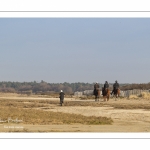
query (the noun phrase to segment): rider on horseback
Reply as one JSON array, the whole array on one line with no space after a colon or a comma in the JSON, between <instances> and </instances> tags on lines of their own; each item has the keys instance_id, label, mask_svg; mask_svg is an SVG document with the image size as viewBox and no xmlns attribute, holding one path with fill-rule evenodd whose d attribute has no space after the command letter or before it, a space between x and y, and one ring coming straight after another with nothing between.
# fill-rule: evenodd
<instances>
[{"instance_id":1,"label":"rider on horseback","mask_svg":"<svg viewBox=\"0 0 150 150\"><path fill-rule=\"evenodd\" d=\"M104 86L102 90L102 95L104 95L104 91L109 88L109 85L107 81L106 80Z\"/></svg>"},{"instance_id":2,"label":"rider on horseback","mask_svg":"<svg viewBox=\"0 0 150 150\"><path fill-rule=\"evenodd\" d=\"M119 89L119 83L117 81L117 79L113 85L113 92L112 90L111 95L114 93L115 93L116 90Z\"/></svg>"},{"instance_id":3,"label":"rider on horseback","mask_svg":"<svg viewBox=\"0 0 150 150\"><path fill-rule=\"evenodd\" d=\"M99 85L97 81L94 85L94 96L95 94L95 93L98 89L99 91Z\"/></svg>"},{"instance_id":4,"label":"rider on horseback","mask_svg":"<svg viewBox=\"0 0 150 150\"><path fill-rule=\"evenodd\" d=\"M99 85L97 81L94 86L94 90L95 90L99 89Z\"/></svg>"}]
</instances>

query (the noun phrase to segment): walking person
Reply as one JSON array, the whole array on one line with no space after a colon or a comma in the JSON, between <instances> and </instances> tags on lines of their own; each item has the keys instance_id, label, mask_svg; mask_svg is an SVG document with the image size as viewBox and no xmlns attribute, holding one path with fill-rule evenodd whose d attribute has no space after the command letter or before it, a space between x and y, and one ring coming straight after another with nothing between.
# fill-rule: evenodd
<instances>
[{"instance_id":1,"label":"walking person","mask_svg":"<svg viewBox=\"0 0 150 150\"><path fill-rule=\"evenodd\" d=\"M63 101L64 103L64 99L65 93L62 91L64 90L61 90L59 95L60 101L60 105L62 106Z\"/></svg>"}]
</instances>

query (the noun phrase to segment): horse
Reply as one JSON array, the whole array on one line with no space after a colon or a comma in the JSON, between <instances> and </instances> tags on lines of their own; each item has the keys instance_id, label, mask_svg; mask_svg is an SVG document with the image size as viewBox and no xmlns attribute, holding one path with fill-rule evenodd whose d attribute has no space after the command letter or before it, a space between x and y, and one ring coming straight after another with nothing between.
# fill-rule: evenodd
<instances>
[{"instance_id":1,"label":"horse","mask_svg":"<svg viewBox=\"0 0 150 150\"><path fill-rule=\"evenodd\" d=\"M93 93L95 96L95 101L99 101L100 97L100 90L98 89L94 89Z\"/></svg>"},{"instance_id":2,"label":"horse","mask_svg":"<svg viewBox=\"0 0 150 150\"><path fill-rule=\"evenodd\" d=\"M110 91L107 87L107 89L104 90L105 89L101 89L103 90L103 94L104 101L109 101L110 95Z\"/></svg>"},{"instance_id":3,"label":"horse","mask_svg":"<svg viewBox=\"0 0 150 150\"><path fill-rule=\"evenodd\" d=\"M120 89L118 88L119 89L114 89L114 94L113 94L115 97L115 101L117 97L118 98L120 95Z\"/></svg>"}]
</instances>

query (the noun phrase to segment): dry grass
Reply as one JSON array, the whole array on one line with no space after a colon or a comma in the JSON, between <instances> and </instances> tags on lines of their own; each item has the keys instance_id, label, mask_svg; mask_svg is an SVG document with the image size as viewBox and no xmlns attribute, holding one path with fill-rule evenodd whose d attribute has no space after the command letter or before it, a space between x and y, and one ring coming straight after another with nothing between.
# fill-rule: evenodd
<instances>
[{"instance_id":1,"label":"dry grass","mask_svg":"<svg viewBox=\"0 0 150 150\"><path fill-rule=\"evenodd\" d=\"M141 93L141 94L137 96L138 95L131 95L130 94L129 99L140 99L138 98L146 99L150 100L150 93L144 92Z\"/></svg>"},{"instance_id":2,"label":"dry grass","mask_svg":"<svg viewBox=\"0 0 150 150\"><path fill-rule=\"evenodd\" d=\"M138 99L138 96L134 95L131 95L130 94L129 99Z\"/></svg>"},{"instance_id":3,"label":"dry grass","mask_svg":"<svg viewBox=\"0 0 150 150\"><path fill-rule=\"evenodd\" d=\"M63 108L64 107L72 106L77 107L83 106L100 107L113 107L119 109L150 109L150 104L148 100L144 101L144 99L139 99L138 101L135 99L128 100L126 99L123 101L117 102L114 101L110 102L98 102L98 103L93 100L94 101L85 101L87 100L81 101L65 101ZM29 109L42 108L47 108L52 105L57 106L58 106L59 102L59 100L0 100L0 105L1 107L18 108L22 109L23 108ZM125 101L128 101L128 103L124 102Z\"/></svg>"},{"instance_id":4,"label":"dry grass","mask_svg":"<svg viewBox=\"0 0 150 150\"><path fill-rule=\"evenodd\" d=\"M4 108L0 108L1 109L0 114L2 120L6 120L9 117L13 118L11 119L15 119L17 118L22 120L23 118L23 123L26 124L39 124L43 125L50 124L72 124L76 123L92 125L101 124L110 124L112 123L112 119L110 118L102 117L98 117L92 116L88 117L80 115L72 114L57 112L45 111L33 109L24 109L18 108L6 107Z\"/></svg>"},{"instance_id":5,"label":"dry grass","mask_svg":"<svg viewBox=\"0 0 150 150\"><path fill-rule=\"evenodd\" d=\"M142 92L140 96L145 99L150 99L150 93Z\"/></svg>"},{"instance_id":6,"label":"dry grass","mask_svg":"<svg viewBox=\"0 0 150 150\"><path fill-rule=\"evenodd\" d=\"M4 107L5 105L5 107L9 107L12 108L10 107L19 108L31 108L44 107L48 105L46 104L37 103L36 101L27 100L23 101L19 100L0 100L0 105Z\"/></svg>"},{"instance_id":7,"label":"dry grass","mask_svg":"<svg viewBox=\"0 0 150 150\"><path fill-rule=\"evenodd\" d=\"M23 119L23 123L26 124L39 124L43 125L50 124L73 124L75 123L92 125L103 124L110 124L113 122L111 118L102 117L98 117L92 116L88 117L86 116L73 114L56 112L46 111L40 110L42 109L36 109L40 107L45 107L49 105L50 102L47 99L46 101L42 100L30 101L32 100L22 100L24 101L18 100L0 100L0 116L2 120L5 120L9 118L7 117L11 117L13 119L17 119L15 118L22 119ZM53 104L58 104L58 101L53 101Z\"/></svg>"},{"instance_id":8,"label":"dry grass","mask_svg":"<svg viewBox=\"0 0 150 150\"><path fill-rule=\"evenodd\" d=\"M139 104L141 105L137 104L133 104L135 105L129 104L112 104L111 106L117 109L142 109L149 110L150 108L150 103L149 105Z\"/></svg>"},{"instance_id":9,"label":"dry grass","mask_svg":"<svg viewBox=\"0 0 150 150\"><path fill-rule=\"evenodd\" d=\"M65 113L46 111L36 108L45 108L53 105L57 107L58 107L59 99L57 100L27 100L29 99L24 100L18 99L17 100L11 99L13 100L7 99L8 100L0 99L0 118L6 120L9 116L13 119L23 119L23 123L26 124L36 124L40 125L57 124L76 124L74 123L93 125L107 124L111 124L113 122L111 118L101 117L90 116L90 117L80 115ZM143 102L142 99L137 101L137 100L128 100L128 103L122 101L127 101L127 99L120 101L116 102L116 101L105 102L101 102L89 101L83 100L85 101L65 101L64 109L69 106L73 106L78 107L82 106L101 107L113 107L117 109L143 109L150 110L150 104L147 100Z\"/></svg>"}]
</instances>

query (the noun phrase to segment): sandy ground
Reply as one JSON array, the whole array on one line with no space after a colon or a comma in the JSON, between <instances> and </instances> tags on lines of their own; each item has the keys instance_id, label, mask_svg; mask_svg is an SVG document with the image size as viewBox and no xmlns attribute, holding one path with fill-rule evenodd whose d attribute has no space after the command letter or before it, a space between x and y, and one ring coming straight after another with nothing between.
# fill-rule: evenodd
<instances>
[{"instance_id":1,"label":"sandy ground","mask_svg":"<svg viewBox=\"0 0 150 150\"><path fill-rule=\"evenodd\" d=\"M112 107L101 107L81 106L65 106L53 105L49 105L47 110L46 108L45 111L50 111L59 112L70 113L79 114L87 116L94 116L111 117L113 121L113 125L83 125L79 124L63 125L39 125L11 124L0 124L0 132L30 132L82 132L150 132L150 112L149 110L137 109L115 109ZM132 100L120 99L116 101L114 99L110 99L110 101L106 103L121 103L126 104L131 103L135 104L139 103L140 106L141 102L143 104L150 103L150 100ZM34 99L32 100L37 99L54 100L54 98L48 98L24 97L20 97L14 96L13 99ZM75 99L71 98L73 99L66 98L65 101L74 101ZM2 96L1 99L9 99L9 97ZM95 101L93 100L87 100L90 101ZM56 98L58 102L60 101Z\"/></svg>"}]
</instances>

